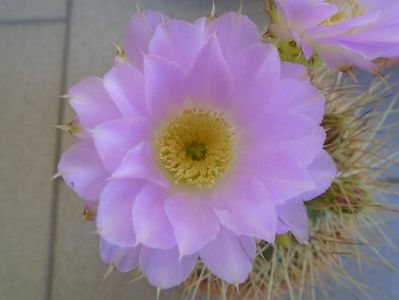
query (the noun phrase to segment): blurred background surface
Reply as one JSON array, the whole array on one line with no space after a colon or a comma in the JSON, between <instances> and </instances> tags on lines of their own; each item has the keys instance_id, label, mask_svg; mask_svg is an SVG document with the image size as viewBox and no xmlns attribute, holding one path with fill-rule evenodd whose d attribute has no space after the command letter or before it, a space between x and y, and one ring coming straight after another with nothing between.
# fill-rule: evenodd
<instances>
[{"instance_id":1,"label":"blurred background surface","mask_svg":"<svg viewBox=\"0 0 399 300\"><path fill-rule=\"evenodd\" d=\"M50 127L54 124L66 123L74 117L65 99L60 98L69 85L87 76L102 75L112 65L115 49L111 42L121 43L130 16L136 12L136 1L142 10L149 9L162 11L176 18L193 20L210 12L211 0L17 0L0 0L0 158L0 300L32 299L57 300L156 299L156 291L143 280L131 283L132 274L113 273L104 282L103 277L107 269L98 256L98 241L93 224L83 220L81 214L83 207L81 201L59 181L50 182L50 178L55 172L55 165L59 156L73 141L71 137ZM381 292L377 299L396 299L399 294L399 274L377 266L367 266L359 273L353 264L353 273ZM261 27L266 24L263 0L245 0L243 11ZM332 297L336 299L365 299L363 295L337 287ZM239 1L226 0L214 0L218 13L239 8ZM395 266L399 267L399 259L396 251L383 248L383 252ZM160 299L179 299L178 294L174 290L161 293ZM392 221L392 235L399 232L398 221ZM399 78L398 69L393 69L394 77Z\"/></svg>"}]
</instances>

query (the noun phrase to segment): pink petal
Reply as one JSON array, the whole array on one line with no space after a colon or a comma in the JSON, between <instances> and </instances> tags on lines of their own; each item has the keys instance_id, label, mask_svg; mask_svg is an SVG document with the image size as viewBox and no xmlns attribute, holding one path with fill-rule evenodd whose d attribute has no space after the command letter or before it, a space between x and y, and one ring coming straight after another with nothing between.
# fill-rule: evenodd
<instances>
[{"instance_id":1,"label":"pink petal","mask_svg":"<svg viewBox=\"0 0 399 300\"><path fill-rule=\"evenodd\" d=\"M277 235L282 235L287 233L288 231L289 233L289 228L280 220L278 220L277 231Z\"/></svg>"},{"instance_id":2,"label":"pink petal","mask_svg":"<svg viewBox=\"0 0 399 300\"><path fill-rule=\"evenodd\" d=\"M235 102L235 108L238 112L236 116L244 121L252 118L258 113L262 111L262 107L268 104L269 100L274 94L279 81L280 73L280 59L276 50L273 46L259 43L249 47L242 52L236 59L232 67L232 71L234 78L234 86L233 95Z\"/></svg>"},{"instance_id":3,"label":"pink petal","mask_svg":"<svg viewBox=\"0 0 399 300\"><path fill-rule=\"evenodd\" d=\"M127 154L118 168L116 169L112 175L113 178L124 178L141 179L145 179L150 181L161 186L167 187L169 184L166 178L161 174L161 170L157 166L152 148L148 141L143 141L138 144L131 150Z\"/></svg>"},{"instance_id":4,"label":"pink petal","mask_svg":"<svg viewBox=\"0 0 399 300\"><path fill-rule=\"evenodd\" d=\"M147 184L137 196L133 208L133 223L137 241L144 245L152 248L169 249L176 246L176 241L172 227L165 211L165 200L167 195L165 190L153 184Z\"/></svg>"},{"instance_id":5,"label":"pink petal","mask_svg":"<svg viewBox=\"0 0 399 300\"><path fill-rule=\"evenodd\" d=\"M136 242L135 236L133 228L132 209L133 202L136 196L140 191L142 187L142 183L138 181L128 180L113 180L108 183L102 192L97 214L96 223L100 236L110 243L123 247L132 247Z\"/></svg>"},{"instance_id":6,"label":"pink petal","mask_svg":"<svg viewBox=\"0 0 399 300\"><path fill-rule=\"evenodd\" d=\"M315 184L316 188L301 195L301 199L305 201L310 200L324 193L330 186L337 174L337 171L335 163L329 154L325 150L321 150L319 154L307 169L309 173Z\"/></svg>"},{"instance_id":7,"label":"pink petal","mask_svg":"<svg viewBox=\"0 0 399 300\"><path fill-rule=\"evenodd\" d=\"M380 9L385 9L383 8L391 7L395 5L397 5L397 0L386 0L382 1L378 0L357 0L357 1L361 6L364 9L368 11L372 11ZM393 11L395 12L399 11L397 10Z\"/></svg>"},{"instance_id":8,"label":"pink petal","mask_svg":"<svg viewBox=\"0 0 399 300\"><path fill-rule=\"evenodd\" d=\"M91 141L84 141L71 146L62 156L58 164L58 172L62 174L66 184L81 197L87 200L98 200L101 191L105 184L105 180L111 175L106 170L97 154L95 147Z\"/></svg>"},{"instance_id":9,"label":"pink petal","mask_svg":"<svg viewBox=\"0 0 399 300\"><path fill-rule=\"evenodd\" d=\"M233 80L229 68L224 59L217 39L213 35L203 47L194 61L187 74L186 81L187 96L197 105L201 105L204 101L209 101L214 105L225 105L231 101L230 96Z\"/></svg>"},{"instance_id":10,"label":"pink petal","mask_svg":"<svg viewBox=\"0 0 399 300\"><path fill-rule=\"evenodd\" d=\"M314 189L315 185L306 168L296 159L279 147L271 147L273 148L262 149L258 148L243 154L241 159L236 168L243 174L248 174L262 182L270 193L271 195L271 199L276 203L281 204L290 199L303 193Z\"/></svg>"},{"instance_id":11,"label":"pink petal","mask_svg":"<svg viewBox=\"0 0 399 300\"><path fill-rule=\"evenodd\" d=\"M308 168L309 173L315 182L315 189L312 190L290 200L285 203L278 206L277 209L277 213L280 220L294 235L299 242L304 243L308 242L308 221L306 208L302 201L304 201L313 199L326 191L329 186L336 175L336 169L335 164L327 152L323 149Z\"/></svg>"},{"instance_id":12,"label":"pink petal","mask_svg":"<svg viewBox=\"0 0 399 300\"><path fill-rule=\"evenodd\" d=\"M247 256L249 257L251 261L255 258L257 251L256 241L253 237L242 235L241 236L237 236L238 239L242 248Z\"/></svg>"},{"instance_id":13,"label":"pink petal","mask_svg":"<svg viewBox=\"0 0 399 300\"><path fill-rule=\"evenodd\" d=\"M252 178L241 177L231 181L230 183L215 191L213 195L213 208L223 226L232 231L238 235L246 235L265 240L271 243L274 241L277 225L277 218L275 210L274 203L270 198L269 194L262 183Z\"/></svg>"},{"instance_id":14,"label":"pink petal","mask_svg":"<svg viewBox=\"0 0 399 300\"><path fill-rule=\"evenodd\" d=\"M261 40L260 33L255 23L253 22L247 17L238 13L233 12L229 12L217 18L215 27L216 27L215 33L218 40L224 57L227 62L232 62L240 51L249 46L256 43L260 43Z\"/></svg>"},{"instance_id":15,"label":"pink petal","mask_svg":"<svg viewBox=\"0 0 399 300\"><path fill-rule=\"evenodd\" d=\"M193 24L196 30L198 35L200 36L203 43L207 41L211 35L215 33L217 22L217 17L216 19L207 17L202 17L196 20Z\"/></svg>"},{"instance_id":16,"label":"pink petal","mask_svg":"<svg viewBox=\"0 0 399 300\"><path fill-rule=\"evenodd\" d=\"M189 67L199 51L203 43L200 35L193 24L184 21L176 20L173 20L163 23L158 26L152 39L149 48L149 54L156 55L176 63L186 70Z\"/></svg>"},{"instance_id":17,"label":"pink petal","mask_svg":"<svg viewBox=\"0 0 399 300\"><path fill-rule=\"evenodd\" d=\"M144 62L144 70L146 79L145 82L145 87L147 102L147 106L151 117L156 121L163 120L170 114L175 112L181 106L184 99L184 71L180 66L173 62L168 61L160 57L152 56L146 56Z\"/></svg>"},{"instance_id":18,"label":"pink petal","mask_svg":"<svg viewBox=\"0 0 399 300\"><path fill-rule=\"evenodd\" d=\"M148 50L150 42L153 36L157 26L164 20L166 20L166 16L160 13L151 11L143 11L132 16L129 22L128 30L125 36L124 42L125 50L129 62L142 71L143 67L143 56L148 54Z\"/></svg>"},{"instance_id":19,"label":"pink petal","mask_svg":"<svg viewBox=\"0 0 399 300\"><path fill-rule=\"evenodd\" d=\"M69 89L68 93L70 97L70 104L76 112L80 122L85 128L92 128L101 123L112 119L120 117L120 113L104 88L102 79L93 77L84 79Z\"/></svg>"},{"instance_id":20,"label":"pink petal","mask_svg":"<svg viewBox=\"0 0 399 300\"><path fill-rule=\"evenodd\" d=\"M330 45L324 45L318 47L318 52L321 58L328 66L330 68L337 71L348 66L355 65L361 69L370 72L378 72L378 66L362 55L357 53L351 52L345 49Z\"/></svg>"},{"instance_id":21,"label":"pink petal","mask_svg":"<svg viewBox=\"0 0 399 300\"><path fill-rule=\"evenodd\" d=\"M337 13L338 9L336 5L323 2L325 1L293 0L277 0L276 3L280 11L284 17L286 23L288 27L295 29L299 32L307 28L317 26L324 21L328 19Z\"/></svg>"},{"instance_id":22,"label":"pink petal","mask_svg":"<svg viewBox=\"0 0 399 300\"><path fill-rule=\"evenodd\" d=\"M320 91L313 86L308 80L303 80L301 81L289 79L284 79L279 82L276 94L274 96L270 102L270 111L277 112L298 113L314 121L315 123L320 124L324 114L325 100Z\"/></svg>"},{"instance_id":23,"label":"pink petal","mask_svg":"<svg viewBox=\"0 0 399 300\"><path fill-rule=\"evenodd\" d=\"M296 37L295 40L298 44L300 44L302 50L306 59L307 60L309 61L312 57L314 52L312 46L311 47L310 43L300 39L299 37Z\"/></svg>"},{"instance_id":24,"label":"pink petal","mask_svg":"<svg viewBox=\"0 0 399 300\"><path fill-rule=\"evenodd\" d=\"M328 44L340 47L344 49L361 55L370 60L373 60L381 57L385 57L385 53L387 53L387 48L395 48L395 43L385 42L376 42L368 40L364 40L356 41L356 35L347 35L349 36L337 37L328 41ZM396 44L396 52L398 48ZM398 57L399 55L398 51L397 53Z\"/></svg>"},{"instance_id":25,"label":"pink petal","mask_svg":"<svg viewBox=\"0 0 399 300\"><path fill-rule=\"evenodd\" d=\"M297 199L292 199L281 205L277 206L277 213L279 218L283 223L283 224L287 226L292 233L300 243L306 243L309 237L308 234L308 222L307 211L305 206L303 202Z\"/></svg>"},{"instance_id":26,"label":"pink petal","mask_svg":"<svg viewBox=\"0 0 399 300\"><path fill-rule=\"evenodd\" d=\"M123 116L128 117L146 116L147 112L144 91L144 78L142 73L138 69L127 63L122 64L117 64L109 71L104 75L104 86L110 96L113 100Z\"/></svg>"},{"instance_id":27,"label":"pink petal","mask_svg":"<svg viewBox=\"0 0 399 300\"><path fill-rule=\"evenodd\" d=\"M215 214L212 209L211 201L205 197L196 196L195 194L185 194L181 193L170 197L166 200L166 212L174 230L179 250L181 256L187 255L191 255L196 252L209 242L215 238L219 230L219 222Z\"/></svg>"},{"instance_id":28,"label":"pink petal","mask_svg":"<svg viewBox=\"0 0 399 300\"><path fill-rule=\"evenodd\" d=\"M249 143L259 145L258 147L279 147L283 149L295 149L291 155L299 160L305 166L309 165L319 153L323 146L326 136L323 128L308 118L297 114L291 114L288 112L274 112L272 113L264 113L253 119L251 123L246 126L248 133L246 137Z\"/></svg>"},{"instance_id":29,"label":"pink petal","mask_svg":"<svg viewBox=\"0 0 399 300\"><path fill-rule=\"evenodd\" d=\"M104 263L114 266L117 271L122 272L128 272L134 269L138 266L139 257L141 246L131 247L122 247L114 245L109 243L104 239L100 239L99 248L100 255Z\"/></svg>"},{"instance_id":30,"label":"pink petal","mask_svg":"<svg viewBox=\"0 0 399 300\"><path fill-rule=\"evenodd\" d=\"M363 29L369 27L373 28L373 26L378 20L382 14L382 10L377 10L362 15L357 17L352 18L348 18L340 22L338 22L330 26L320 26L320 32L327 33L327 36L336 35L340 33L345 33L349 32L354 29ZM317 36L320 37L326 37L325 35ZM317 26L314 32L317 32ZM313 33L312 29L310 29L310 32ZM364 30L356 30L362 32ZM354 32L356 35L356 31Z\"/></svg>"},{"instance_id":31,"label":"pink petal","mask_svg":"<svg viewBox=\"0 0 399 300\"><path fill-rule=\"evenodd\" d=\"M309 77L308 70L304 65L288 62L281 62L281 79L292 79L300 81L304 80L305 81L309 81Z\"/></svg>"},{"instance_id":32,"label":"pink petal","mask_svg":"<svg viewBox=\"0 0 399 300\"><path fill-rule=\"evenodd\" d=\"M141 270L146 276L149 282L154 286L160 289L167 289L178 285L186 279L193 269L197 261L197 255L187 256L180 258L177 248L166 250L154 249L143 246L140 255L139 262L139 266Z\"/></svg>"},{"instance_id":33,"label":"pink petal","mask_svg":"<svg viewBox=\"0 0 399 300\"><path fill-rule=\"evenodd\" d=\"M256 251L255 239L246 237L238 237L226 229L221 228L219 233L216 239L208 243L200 252L201 259L210 271L228 283L236 285L245 281L248 277L248 275L252 269L252 264Z\"/></svg>"},{"instance_id":34,"label":"pink petal","mask_svg":"<svg viewBox=\"0 0 399 300\"><path fill-rule=\"evenodd\" d=\"M151 125L147 119L143 118L127 118L123 119L116 119L103 123L96 127L93 134L93 138L98 152L104 164L108 170L113 171L118 167L124 157L128 152L131 149L140 142L149 139L151 135Z\"/></svg>"}]
</instances>

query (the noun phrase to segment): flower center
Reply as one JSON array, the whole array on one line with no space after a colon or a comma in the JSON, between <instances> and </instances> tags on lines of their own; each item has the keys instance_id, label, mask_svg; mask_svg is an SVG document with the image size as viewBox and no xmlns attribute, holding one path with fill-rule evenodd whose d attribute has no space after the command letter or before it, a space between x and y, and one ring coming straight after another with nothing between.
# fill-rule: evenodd
<instances>
[{"instance_id":1,"label":"flower center","mask_svg":"<svg viewBox=\"0 0 399 300\"><path fill-rule=\"evenodd\" d=\"M362 11L361 7L357 2L356 0L329 0L325 2L329 2L335 4L339 8L339 12L337 13L329 19L323 22L322 25L332 25L334 24L342 21L348 19L361 16L362 15Z\"/></svg>"},{"instance_id":2,"label":"flower center","mask_svg":"<svg viewBox=\"0 0 399 300\"><path fill-rule=\"evenodd\" d=\"M222 114L193 108L181 112L179 116L169 122L162 130L156 142L159 160L160 160L166 172L174 183L184 185L200 187L212 187L215 183L217 179L224 175L229 168L233 157L233 150L235 139L234 133L231 127L225 120Z\"/></svg>"}]
</instances>

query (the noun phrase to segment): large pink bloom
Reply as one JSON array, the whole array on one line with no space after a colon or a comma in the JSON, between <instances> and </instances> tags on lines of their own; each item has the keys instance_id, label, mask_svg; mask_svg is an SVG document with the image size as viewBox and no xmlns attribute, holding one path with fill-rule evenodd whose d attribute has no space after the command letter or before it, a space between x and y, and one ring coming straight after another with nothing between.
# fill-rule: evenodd
<instances>
[{"instance_id":1,"label":"large pink bloom","mask_svg":"<svg viewBox=\"0 0 399 300\"><path fill-rule=\"evenodd\" d=\"M394 58L399 57L399 2L395 0L334 0L330 1L318 0L274 0L277 10L273 18L275 23L270 26L271 33L281 40L294 40L300 44L306 58L309 59L316 52L328 66L335 70L344 69L350 66L355 65L364 70L376 72L378 68L372 61L378 58Z\"/></svg>"},{"instance_id":2,"label":"large pink bloom","mask_svg":"<svg viewBox=\"0 0 399 300\"><path fill-rule=\"evenodd\" d=\"M202 18L192 24L178 20L170 20L158 12L142 12L132 17L125 40L127 62L119 62L102 78L86 78L69 89L70 103L76 112L82 131L78 142L65 152L58 167L68 185L93 208L98 204L96 223L101 236L100 253L105 263L112 263L118 271L128 271L138 266L153 286L168 288L181 283L192 270L199 257L211 271L229 283L241 283L248 277L256 251L256 239L273 242L276 234L291 230L300 242L307 241L307 217L303 202L323 193L328 187L335 175L334 163L323 149L325 134L320 124L324 111L324 99L308 80L303 67L281 62L274 46L260 43L260 34L256 26L245 16L230 12L216 19Z\"/></svg>"}]
</instances>

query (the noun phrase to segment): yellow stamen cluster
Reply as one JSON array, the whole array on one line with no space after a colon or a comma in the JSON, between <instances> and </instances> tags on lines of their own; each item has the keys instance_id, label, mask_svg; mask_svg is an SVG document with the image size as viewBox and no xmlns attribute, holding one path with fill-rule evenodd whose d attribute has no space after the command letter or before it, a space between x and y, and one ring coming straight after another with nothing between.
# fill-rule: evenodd
<instances>
[{"instance_id":1,"label":"yellow stamen cluster","mask_svg":"<svg viewBox=\"0 0 399 300\"><path fill-rule=\"evenodd\" d=\"M351 18L358 17L362 15L362 10L360 6L357 2L356 0L330 0L326 1L329 2L338 6L339 10L339 12L337 13L329 19L322 23L322 25L331 25L342 21Z\"/></svg>"},{"instance_id":2,"label":"yellow stamen cluster","mask_svg":"<svg viewBox=\"0 0 399 300\"><path fill-rule=\"evenodd\" d=\"M231 127L225 120L221 114L216 112L211 112L200 109L193 108L182 111L178 117L172 120L163 128L156 142L158 157L162 164L166 172L175 184L199 187L212 187L215 183L217 179L224 175L230 166L233 156L233 150L235 138Z\"/></svg>"}]
</instances>

